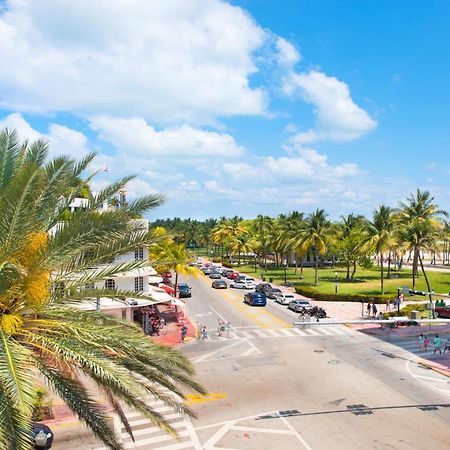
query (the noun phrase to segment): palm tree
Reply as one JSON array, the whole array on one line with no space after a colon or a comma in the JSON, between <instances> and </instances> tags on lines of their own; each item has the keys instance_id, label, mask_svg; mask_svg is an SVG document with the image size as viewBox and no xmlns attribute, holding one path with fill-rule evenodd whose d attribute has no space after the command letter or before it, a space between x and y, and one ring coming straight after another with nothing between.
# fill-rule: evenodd
<instances>
[{"instance_id":1,"label":"palm tree","mask_svg":"<svg viewBox=\"0 0 450 450\"><path fill-rule=\"evenodd\" d=\"M327 253L330 228L330 222L326 219L327 215L323 209L317 209L316 211L308 215L304 228L300 234L293 238L293 243L294 247L303 254L305 254L312 249L315 259L315 285L318 285L318 272L319 256Z\"/></svg>"},{"instance_id":2,"label":"palm tree","mask_svg":"<svg viewBox=\"0 0 450 450\"><path fill-rule=\"evenodd\" d=\"M427 223L431 221L437 227L437 221L443 216L447 217L449 215L446 211L438 209L437 205L433 203L434 199L428 191L421 191L417 189L416 193L411 195L407 198L407 202L400 202L400 209L397 215L397 220L402 227L416 227L416 232L419 225L424 223L424 230L431 230ZM418 239L418 243L410 248L413 254L412 276L413 278L413 289L415 289L416 277L418 273L419 253L421 247L420 242L422 239Z\"/></svg>"},{"instance_id":3,"label":"palm tree","mask_svg":"<svg viewBox=\"0 0 450 450\"><path fill-rule=\"evenodd\" d=\"M380 284L381 294L384 295L384 257L387 250L391 249L395 241L394 235L395 229L395 223L393 213L393 209L384 205L379 205L377 209L374 212L372 221L367 221L366 228L369 234L370 241L374 248L376 253L380 258Z\"/></svg>"},{"instance_id":4,"label":"palm tree","mask_svg":"<svg viewBox=\"0 0 450 450\"><path fill-rule=\"evenodd\" d=\"M181 386L204 391L193 379L193 369L185 357L172 349L160 346L144 336L140 328L129 322L102 314L83 311L74 306L88 294L82 288L87 284L110 277L120 272L144 266L142 261L102 266L105 261L148 243L147 231L129 217L138 216L161 203L162 196L152 195L137 199L124 207L98 213L98 207L125 186L132 177L127 177L105 188L90 199L86 209L74 212L68 221L60 222L61 213L67 209L80 185L80 179L95 155L88 155L78 162L62 156L46 163L48 145L43 141L19 143L16 132L5 130L0 133L0 436L0 449L25 450L31 447L30 437L32 406L37 394L37 387L43 380L94 433L101 440L112 449L122 448L104 410L84 384L86 378L90 379L114 409L128 430L129 425L119 403L124 402L145 415L164 430L175 434L174 429L163 417L144 402L145 397L153 396L186 412L185 406L160 388L165 388L182 395ZM108 296L107 292L93 289L89 296Z\"/></svg>"},{"instance_id":5,"label":"palm tree","mask_svg":"<svg viewBox=\"0 0 450 450\"><path fill-rule=\"evenodd\" d=\"M254 221L253 226L256 233L257 234L256 239L258 240L263 251L265 270L267 270L267 250L269 246L274 225L274 221L271 217L262 215L258 215Z\"/></svg>"}]
</instances>

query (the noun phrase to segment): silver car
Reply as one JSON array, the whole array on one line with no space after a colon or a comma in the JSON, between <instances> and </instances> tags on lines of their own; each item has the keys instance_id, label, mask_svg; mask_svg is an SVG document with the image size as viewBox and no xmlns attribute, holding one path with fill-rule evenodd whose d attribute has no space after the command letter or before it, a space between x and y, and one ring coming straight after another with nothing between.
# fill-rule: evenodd
<instances>
[{"instance_id":1,"label":"silver car","mask_svg":"<svg viewBox=\"0 0 450 450\"><path fill-rule=\"evenodd\" d=\"M275 296L275 301L280 304L283 305L289 305L290 303L291 302L295 300L295 298L293 294L286 293L282 293Z\"/></svg>"},{"instance_id":2,"label":"silver car","mask_svg":"<svg viewBox=\"0 0 450 450\"><path fill-rule=\"evenodd\" d=\"M310 309L313 307L312 306L308 301L304 300L294 300L289 303L288 308L295 312L300 312L306 309Z\"/></svg>"},{"instance_id":3,"label":"silver car","mask_svg":"<svg viewBox=\"0 0 450 450\"><path fill-rule=\"evenodd\" d=\"M255 287L255 283L251 281L238 280L234 280L230 285L231 288L244 289L254 289Z\"/></svg>"}]
</instances>

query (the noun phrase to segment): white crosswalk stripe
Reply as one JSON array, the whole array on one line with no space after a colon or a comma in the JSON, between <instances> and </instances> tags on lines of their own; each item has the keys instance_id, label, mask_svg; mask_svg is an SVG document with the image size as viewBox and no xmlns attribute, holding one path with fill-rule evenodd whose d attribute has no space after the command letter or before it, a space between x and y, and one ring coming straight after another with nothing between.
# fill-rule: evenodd
<instances>
[{"instance_id":1,"label":"white crosswalk stripe","mask_svg":"<svg viewBox=\"0 0 450 450\"><path fill-rule=\"evenodd\" d=\"M354 335L356 332L344 326L335 325L331 325L307 326L296 328L264 329L241 330L237 329L222 336L219 336L215 333L210 333L208 341L219 341L245 339L274 338L303 337L324 337L333 336Z\"/></svg>"},{"instance_id":2,"label":"white crosswalk stripe","mask_svg":"<svg viewBox=\"0 0 450 450\"><path fill-rule=\"evenodd\" d=\"M125 449L132 450L179 450L183 449L194 450L199 450L198 439L195 435L189 418L170 406L166 406L162 401L154 399L149 399L145 402L153 409L163 415L165 419L176 431L178 435L177 438L164 432L143 415L135 411L124 407L124 412L129 422L135 441L133 441L121 423L115 419L115 425L116 431Z\"/></svg>"}]
</instances>

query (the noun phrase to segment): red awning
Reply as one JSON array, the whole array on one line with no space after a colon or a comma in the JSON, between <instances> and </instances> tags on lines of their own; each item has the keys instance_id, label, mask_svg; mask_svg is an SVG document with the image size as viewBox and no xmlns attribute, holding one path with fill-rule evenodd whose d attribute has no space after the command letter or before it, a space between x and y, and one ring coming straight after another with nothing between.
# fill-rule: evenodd
<instances>
[{"instance_id":1,"label":"red awning","mask_svg":"<svg viewBox=\"0 0 450 450\"><path fill-rule=\"evenodd\" d=\"M174 288L171 287L162 283L161 284L160 282L159 287L169 294L173 294L174 292Z\"/></svg>"}]
</instances>

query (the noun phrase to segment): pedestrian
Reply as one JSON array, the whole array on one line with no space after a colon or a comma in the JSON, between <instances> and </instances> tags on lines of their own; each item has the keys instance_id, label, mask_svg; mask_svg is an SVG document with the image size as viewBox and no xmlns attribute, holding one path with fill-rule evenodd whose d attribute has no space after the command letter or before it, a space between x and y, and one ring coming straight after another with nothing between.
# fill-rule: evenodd
<instances>
[{"instance_id":1,"label":"pedestrian","mask_svg":"<svg viewBox=\"0 0 450 450\"><path fill-rule=\"evenodd\" d=\"M428 346L430 342L428 336L425 336L423 345L424 351L425 352L427 352Z\"/></svg>"},{"instance_id":2,"label":"pedestrian","mask_svg":"<svg viewBox=\"0 0 450 450\"><path fill-rule=\"evenodd\" d=\"M395 298L393 303L394 309L394 311L398 309L399 303L399 299L397 298Z\"/></svg>"},{"instance_id":3,"label":"pedestrian","mask_svg":"<svg viewBox=\"0 0 450 450\"><path fill-rule=\"evenodd\" d=\"M449 336L446 340L443 353L445 353L446 349L447 350L450 352L450 338Z\"/></svg>"},{"instance_id":4,"label":"pedestrian","mask_svg":"<svg viewBox=\"0 0 450 450\"><path fill-rule=\"evenodd\" d=\"M440 355L442 354L441 345L442 347L442 340L437 334L433 341L434 347L434 349L433 354L435 354L438 350Z\"/></svg>"},{"instance_id":5,"label":"pedestrian","mask_svg":"<svg viewBox=\"0 0 450 450\"><path fill-rule=\"evenodd\" d=\"M219 337L222 336L222 322L223 321L219 320L218 321L217 333Z\"/></svg>"},{"instance_id":6,"label":"pedestrian","mask_svg":"<svg viewBox=\"0 0 450 450\"><path fill-rule=\"evenodd\" d=\"M403 303L404 298L404 294L402 293L400 293L399 296L399 303L401 306L402 301Z\"/></svg>"},{"instance_id":7,"label":"pedestrian","mask_svg":"<svg viewBox=\"0 0 450 450\"><path fill-rule=\"evenodd\" d=\"M390 308L391 304L389 299L388 298L385 305L385 309L388 311L390 311Z\"/></svg>"},{"instance_id":8,"label":"pedestrian","mask_svg":"<svg viewBox=\"0 0 450 450\"><path fill-rule=\"evenodd\" d=\"M228 321L226 325L226 329L228 337L230 334L230 333L232 326L230 322Z\"/></svg>"},{"instance_id":9,"label":"pedestrian","mask_svg":"<svg viewBox=\"0 0 450 450\"><path fill-rule=\"evenodd\" d=\"M185 325L183 325L181 329L181 343L184 343L186 335L187 335L188 327Z\"/></svg>"},{"instance_id":10,"label":"pedestrian","mask_svg":"<svg viewBox=\"0 0 450 450\"><path fill-rule=\"evenodd\" d=\"M375 317L377 313L377 308L375 303L372 304L372 310L373 316L375 319Z\"/></svg>"},{"instance_id":11,"label":"pedestrian","mask_svg":"<svg viewBox=\"0 0 450 450\"><path fill-rule=\"evenodd\" d=\"M417 340L417 343L419 352L423 352L424 344L424 342L425 338L423 334L420 334L420 335Z\"/></svg>"},{"instance_id":12,"label":"pedestrian","mask_svg":"<svg viewBox=\"0 0 450 450\"><path fill-rule=\"evenodd\" d=\"M208 339L208 334L206 326L203 326L201 333L201 335L202 341Z\"/></svg>"},{"instance_id":13,"label":"pedestrian","mask_svg":"<svg viewBox=\"0 0 450 450\"><path fill-rule=\"evenodd\" d=\"M367 306L367 316L370 316L371 312L371 310L372 306L370 302L369 302Z\"/></svg>"},{"instance_id":14,"label":"pedestrian","mask_svg":"<svg viewBox=\"0 0 450 450\"><path fill-rule=\"evenodd\" d=\"M201 338L202 330L202 326L197 320L196 327L196 336L197 340L200 340Z\"/></svg>"}]
</instances>

